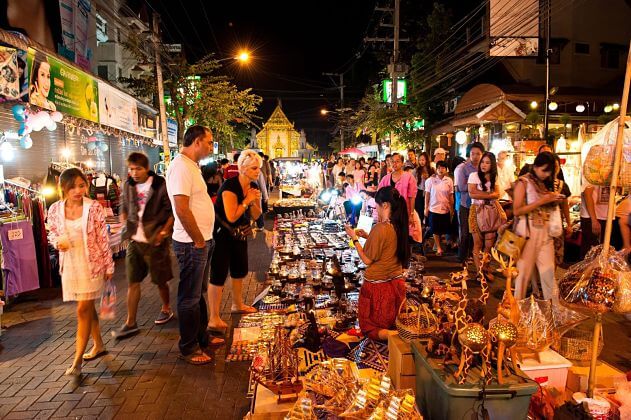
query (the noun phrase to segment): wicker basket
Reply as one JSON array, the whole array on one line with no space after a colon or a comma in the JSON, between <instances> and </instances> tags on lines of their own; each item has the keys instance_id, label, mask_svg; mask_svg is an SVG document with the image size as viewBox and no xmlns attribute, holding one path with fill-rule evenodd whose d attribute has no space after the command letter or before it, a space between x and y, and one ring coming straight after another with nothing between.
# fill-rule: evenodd
<instances>
[{"instance_id":1,"label":"wicker basket","mask_svg":"<svg viewBox=\"0 0 631 420\"><path fill-rule=\"evenodd\" d=\"M396 320L396 327L401 339L407 342L418 339L427 337L437 329L438 325L437 319L425 303L418 302L413 299L407 298L401 303Z\"/></svg>"},{"instance_id":2,"label":"wicker basket","mask_svg":"<svg viewBox=\"0 0 631 420\"><path fill-rule=\"evenodd\" d=\"M573 329L566 333L552 346L559 354L568 359L582 361L591 361L593 330L586 331ZM604 341L601 328L601 336L599 341L597 358L599 356L604 346Z\"/></svg>"}]
</instances>

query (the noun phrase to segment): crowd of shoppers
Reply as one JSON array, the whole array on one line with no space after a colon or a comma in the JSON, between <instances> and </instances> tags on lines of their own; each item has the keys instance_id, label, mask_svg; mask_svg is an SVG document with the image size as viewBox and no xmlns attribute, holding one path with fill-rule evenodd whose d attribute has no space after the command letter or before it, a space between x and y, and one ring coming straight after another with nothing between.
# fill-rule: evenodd
<instances>
[{"instance_id":1,"label":"crowd of shoppers","mask_svg":"<svg viewBox=\"0 0 631 420\"><path fill-rule=\"evenodd\" d=\"M449 158L446 149L435 148L432 161L429 153L408 150L405 157L399 153L388 154L383 161L372 158L346 159L332 155L321 167L324 185L337 191L349 217L347 231L367 268L359 302L359 322L368 337L385 340L391 329L397 309L404 296L402 275L414 247L424 255L432 241L436 257L441 257L457 244L457 259L461 264L474 263L477 274L482 270L480 256L495 245L502 230L509 229L528 240L517 258L518 277L515 282L515 296L522 300L530 289L545 299L554 298L554 269L563 262L564 238L573 233L570 217L569 188L565 181L560 158L546 144L541 147L532 164L523 165L518 175L510 153L501 151L497 157L477 141L468 145L465 158ZM166 324L176 316L171 308L168 282L173 279L171 250L176 257L179 276L177 303L181 358L194 365L211 362L210 348L224 344L225 323L219 315L225 281L231 277L233 313L251 313L257 310L243 301L243 281L249 271L247 239L254 225L261 231L270 191L279 184L279 170L267 155L248 149L234 155L232 163L225 159L200 168L199 162L211 153L213 142L212 132L204 126L193 126L186 130L182 148L169 167L164 179L150 170L148 157L141 153L131 153L127 159L129 178L124 182L121 206L124 239L129 240L125 264L128 283L126 320L114 335L121 340L140 332L136 320L141 295L140 283L148 276L156 286L162 302L154 324ZM93 360L106 353L94 304L115 270L108 246L104 212L99 203L85 198L89 183L80 169L65 170L59 180L64 199L51 205L48 218L51 242L60 252L63 294L64 301L77 301L78 326L75 357L65 374L80 375L83 361ZM581 256L602 240L610 191L607 187L593 186L583 177L580 214ZM614 246L631 248L631 198L627 197L618 208ZM365 208L374 208L376 223L370 233L351 228ZM90 335L95 345L86 352ZM358 236L368 239L363 247Z\"/></svg>"}]
</instances>

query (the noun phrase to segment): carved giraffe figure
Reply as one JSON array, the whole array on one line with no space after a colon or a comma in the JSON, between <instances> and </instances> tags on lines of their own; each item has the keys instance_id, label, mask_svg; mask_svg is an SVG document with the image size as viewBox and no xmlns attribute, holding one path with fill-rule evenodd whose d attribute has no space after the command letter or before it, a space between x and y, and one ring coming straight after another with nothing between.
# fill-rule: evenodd
<instances>
[{"instance_id":1,"label":"carved giraffe figure","mask_svg":"<svg viewBox=\"0 0 631 420\"><path fill-rule=\"evenodd\" d=\"M515 326L519 325L521 313L517 302L513 294L512 287L512 281L518 274L515 266L515 262L510 256L508 262L499 254L495 248L491 249L493 257L501 266L498 270L506 277L506 288L504 292L503 297L498 307L498 322L507 322ZM513 369L517 371L517 353L514 346L506 346L500 342L498 346L498 382L503 383L503 373L502 366L506 351L510 353ZM509 371L507 365L505 370Z\"/></svg>"},{"instance_id":2,"label":"carved giraffe figure","mask_svg":"<svg viewBox=\"0 0 631 420\"><path fill-rule=\"evenodd\" d=\"M486 252L481 252L480 261L480 267L478 271L479 275L482 293L478 300L481 304L486 305L489 297L489 289L487 280L486 275L484 271L487 265L491 260L490 254Z\"/></svg>"}]
</instances>

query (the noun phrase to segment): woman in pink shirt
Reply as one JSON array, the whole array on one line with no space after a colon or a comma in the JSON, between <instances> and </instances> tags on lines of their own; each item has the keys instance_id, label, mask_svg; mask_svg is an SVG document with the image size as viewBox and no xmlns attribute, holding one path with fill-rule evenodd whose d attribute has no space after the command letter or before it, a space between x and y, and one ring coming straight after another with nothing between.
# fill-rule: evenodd
<instances>
[{"instance_id":1,"label":"woman in pink shirt","mask_svg":"<svg viewBox=\"0 0 631 420\"><path fill-rule=\"evenodd\" d=\"M364 184L366 175L366 172L361 162L360 163L359 161L355 163L355 169L353 172L354 179L359 188L359 190L364 190L365 188Z\"/></svg>"},{"instance_id":2,"label":"woman in pink shirt","mask_svg":"<svg viewBox=\"0 0 631 420\"><path fill-rule=\"evenodd\" d=\"M406 202L410 223L413 223L414 218L413 216L415 199L417 192L417 187L416 180L412 174L403 170L403 157L397 153L392 154L392 163L393 171L382 178L379 184L379 188L387 186L391 186L397 189Z\"/></svg>"}]
</instances>

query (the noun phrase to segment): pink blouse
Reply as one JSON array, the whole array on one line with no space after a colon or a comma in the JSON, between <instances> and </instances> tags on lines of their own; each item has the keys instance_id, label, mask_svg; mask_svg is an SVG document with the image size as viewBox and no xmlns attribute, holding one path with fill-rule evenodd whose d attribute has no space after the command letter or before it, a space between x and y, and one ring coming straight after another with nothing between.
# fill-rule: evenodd
<instances>
[{"instance_id":1,"label":"pink blouse","mask_svg":"<svg viewBox=\"0 0 631 420\"><path fill-rule=\"evenodd\" d=\"M417 192L417 187L416 180L413 175L408 172L403 172L398 182L396 182L395 187L406 201L406 204L409 198L415 199ZM386 187L391 185L392 172L383 177L379 184L378 188ZM412 208L407 210L413 210Z\"/></svg>"}]
</instances>

